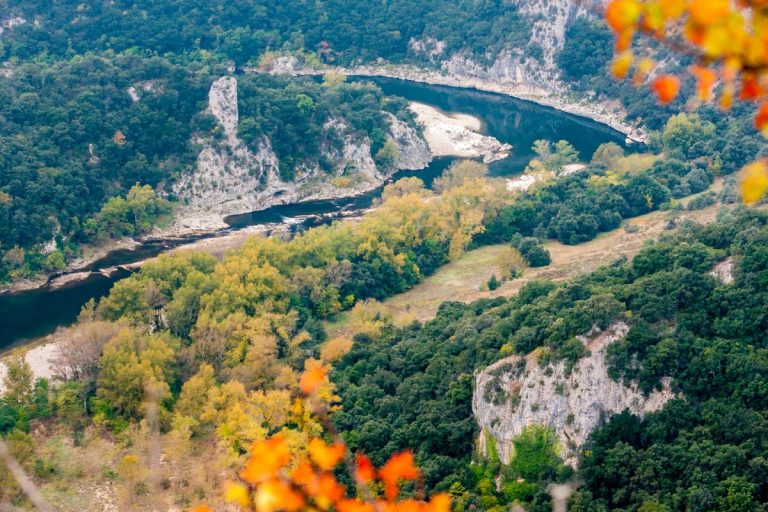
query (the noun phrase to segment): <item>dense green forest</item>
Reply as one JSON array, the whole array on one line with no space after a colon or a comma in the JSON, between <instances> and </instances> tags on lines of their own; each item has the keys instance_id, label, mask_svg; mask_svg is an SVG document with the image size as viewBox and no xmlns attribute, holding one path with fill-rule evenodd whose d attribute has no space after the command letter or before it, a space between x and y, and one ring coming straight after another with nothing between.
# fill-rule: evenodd
<instances>
[{"instance_id":1,"label":"dense green forest","mask_svg":"<svg viewBox=\"0 0 768 512\"><path fill-rule=\"evenodd\" d=\"M660 208L675 209L674 200L704 191L710 186L715 176L728 176L765 151L764 144L758 135L751 133L746 112L737 112L731 117L722 115L712 110L702 110L699 114L674 116L654 138L652 145L662 151L662 156L646 166L642 159L637 169L622 169L615 164L623 153L617 146L609 144L599 149L591 163L592 171L568 176L526 194L512 204L505 206L485 226L486 230L475 238L478 243L496 243L510 240L517 235L554 239L572 245L593 239L597 234L619 227L623 219L637 216ZM725 202L736 201L735 196ZM617 157L609 156L612 150Z\"/></svg>"},{"instance_id":2,"label":"dense green forest","mask_svg":"<svg viewBox=\"0 0 768 512\"><path fill-rule=\"evenodd\" d=\"M12 75L0 81L0 167L0 188L5 199L0 208L0 241L3 252L18 247L23 251L56 237L59 246L67 257L88 237L87 223L103 206L107 198L124 195L136 182L154 187L164 180L189 168L195 160L190 138L201 111L205 108L210 80L208 74L172 65L164 60L122 56L107 58L87 56L51 65L23 64L16 67ZM2 276L6 278L11 271L32 272L39 269L39 257L32 252L29 258L14 262L4 261ZM133 102L127 91L130 86L142 91L140 101Z\"/></svg>"},{"instance_id":3,"label":"dense green forest","mask_svg":"<svg viewBox=\"0 0 768 512\"><path fill-rule=\"evenodd\" d=\"M573 337L616 318L625 318L632 326L625 340L610 348L611 368L617 379L637 379L646 390L652 390L663 376L673 376L673 387L685 396L641 421L628 414L617 415L593 435L583 457L581 474L586 482L573 499L572 511L643 510L757 511L768 499L767 460L768 441L767 404L768 349L764 341L766 288L764 281L768 214L743 210L725 214L719 223L705 226L686 225L678 232L646 247L631 261L619 261L571 283L534 282L526 285L517 298L485 300L472 304L444 303L434 321L396 329L377 340L359 334L350 353L336 365L335 379L345 408L334 419L351 446L381 460L394 451L414 447L430 487L451 491L465 508L473 504L485 510L522 498L532 504L530 510L549 510L549 496L543 490L547 483L571 477L552 456L540 458L532 477L521 474L519 468L498 468L505 477L500 494L486 480L496 476L469 465L478 429L471 412L473 372L500 358L499 353L528 353L539 347L549 347L553 355L549 362L580 358L586 348ZM729 255L738 259L734 283L720 284L708 273L713 265ZM504 485L523 476L541 484L528 487Z\"/></svg>"},{"instance_id":4,"label":"dense green forest","mask_svg":"<svg viewBox=\"0 0 768 512\"><path fill-rule=\"evenodd\" d=\"M131 52L146 55L173 55L173 59L196 59L205 53L233 60L239 65L257 61L264 51L276 50L319 52L325 62L350 63L382 57L394 61L402 61L408 53L410 39L430 37L446 41L448 51L468 50L481 57L496 53L503 48L522 48L529 40L529 22L518 13L515 6L502 0L431 0L427 1L397 0L380 4L374 9L369 3L344 0L309 2L298 0L251 0L236 2L193 0L177 0L166 2L126 0L110 3L84 3L71 0L43 3L20 0L4 0L0 5L1 11L20 15L29 20L38 19L40 24L28 23L15 28L12 37L0 47L0 58L36 59L49 57L62 58L93 51Z\"/></svg>"}]
</instances>

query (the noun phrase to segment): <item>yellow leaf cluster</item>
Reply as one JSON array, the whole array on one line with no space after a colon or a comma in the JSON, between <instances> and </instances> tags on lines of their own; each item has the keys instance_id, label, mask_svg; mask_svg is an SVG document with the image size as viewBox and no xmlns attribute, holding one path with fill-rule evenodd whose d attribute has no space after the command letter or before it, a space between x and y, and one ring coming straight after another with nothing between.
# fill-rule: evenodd
<instances>
[{"instance_id":1,"label":"yellow leaf cluster","mask_svg":"<svg viewBox=\"0 0 768 512\"><path fill-rule=\"evenodd\" d=\"M730 109L738 91L738 99L762 103L754 120L756 128L768 136L768 2L761 0L611 0L605 9L605 20L616 36L616 55L612 67L613 74L619 78L626 78L634 65L636 85L643 83L655 65L647 56L637 59L631 50L637 34L644 34L654 37L670 49L693 57L696 63L688 69L697 82L696 95L699 101L712 102L718 89L720 107ZM768 189L763 180L765 163L756 163L747 167L742 189L745 202L754 203L765 195ZM679 94L680 82L678 77L666 75L655 78L650 85L662 103L671 101Z\"/></svg>"}]
</instances>

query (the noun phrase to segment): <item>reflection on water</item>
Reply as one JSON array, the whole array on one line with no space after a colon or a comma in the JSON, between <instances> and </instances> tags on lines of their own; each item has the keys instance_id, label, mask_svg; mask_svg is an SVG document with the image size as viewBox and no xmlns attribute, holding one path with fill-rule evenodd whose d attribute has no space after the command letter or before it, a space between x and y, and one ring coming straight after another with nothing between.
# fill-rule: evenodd
<instances>
[{"instance_id":1,"label":"reflection on water","mask_svg":"<svg viewBox=\"0 0 768 512\"><path fill-rule=\"evenodd\" d=\"M623 144L624 136L602 125L531 103L496 94L415 83L392 79L372 79L388 94L427 104L448 112L464 113L480 118L483 123L483 132L513 146L510 158L490 164L491 174L497 176L520 173L533 156L530 148L536 139L569 140L584 158L588 159L601 143L612 141ZM114 282L127 276L130 272L120 271L109 277L97 274L61 289L42 289L12 294L0 295L0 349L52 332L56 327L69 324L75 320L82 305L92 298L98 299L106 295ZM305 215L326 215L321 218L310 218L293 227L299 229L329 222L334 218L328 214L356 211L370 207L381 192L381 188L353 198L327 200L275 206L262 211L229 217L226 221L232 230L259 224L277 223ZM115 251L88 267L92 271L135 262L157 255L171 248L202 237L191 237L183 240L156 240L145 243L134 249ZM429 186L454 159L441 158L433 161L428 168L420 171L405 171L397 174L394 178L418 176Z\"/></svg>"}]
</instances>

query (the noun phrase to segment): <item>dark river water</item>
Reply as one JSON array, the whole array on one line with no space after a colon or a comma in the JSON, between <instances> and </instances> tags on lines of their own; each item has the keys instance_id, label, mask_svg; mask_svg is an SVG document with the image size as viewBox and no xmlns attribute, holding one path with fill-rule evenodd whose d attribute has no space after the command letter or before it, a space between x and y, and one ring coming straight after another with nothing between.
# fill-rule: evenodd
<instances>
[{"instance_id":1,"label":"dark river water","mask_svg":"<svg viewBox=\"0 0 768 512\"><path fill-rule=\"evenodd\" d=\"M603 125L545 107L497 94L408 82L400 80L372 78L388 94L434 106L448 113L461 113L479 117L484 124L481 131L513 146L509 158L491 164L491 174L495 176L513 175L522 171L533 156L531 146L536 139L567 140L580 152L582 159L588 159L600 144L611 141L624 145L623 135ZM59 289L41 289L17 293L0 295L0 350L21 344L28 340L51 333L58 327L72 323L85 302L92 298L98 299L106 295L114 282L129 275L128 271L120 270L108 277L98 273ZM313 218L294 225L298 229L330 221L333 216L370 207L381 192L380 188L355 198L318 201L276 206L260 211L231 217L225 220L232 230L259 224L280 223L303 215L326 216L319 219ZM151 257L171 248L199 238L181 240L159 240L149 241L132 250L116 250L87 268L92 271L135 262ZM449 166L453 158L434 159L427 169L397 173L392 179L417 175L428 185Z\"/></svg>"}]
</instances>

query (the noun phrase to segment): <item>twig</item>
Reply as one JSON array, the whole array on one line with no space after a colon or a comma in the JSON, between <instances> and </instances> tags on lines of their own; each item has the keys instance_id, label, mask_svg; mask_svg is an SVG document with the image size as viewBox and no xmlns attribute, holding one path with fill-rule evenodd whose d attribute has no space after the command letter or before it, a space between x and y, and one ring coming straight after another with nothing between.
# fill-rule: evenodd
<instances>
[{"instance_id":1,"label":"twig","mask_svg":"<svg viewBox=\"0 0 768 512\"><path fill-rule=\"evenodd\" d=\"M4 440L0 439L0 457L3 461L17 482L22 491L37 509L42 512L53 512L53 510L48 504L32 481L18 462L12 455L7 445Z\"/></svg>"}]
</instances>

